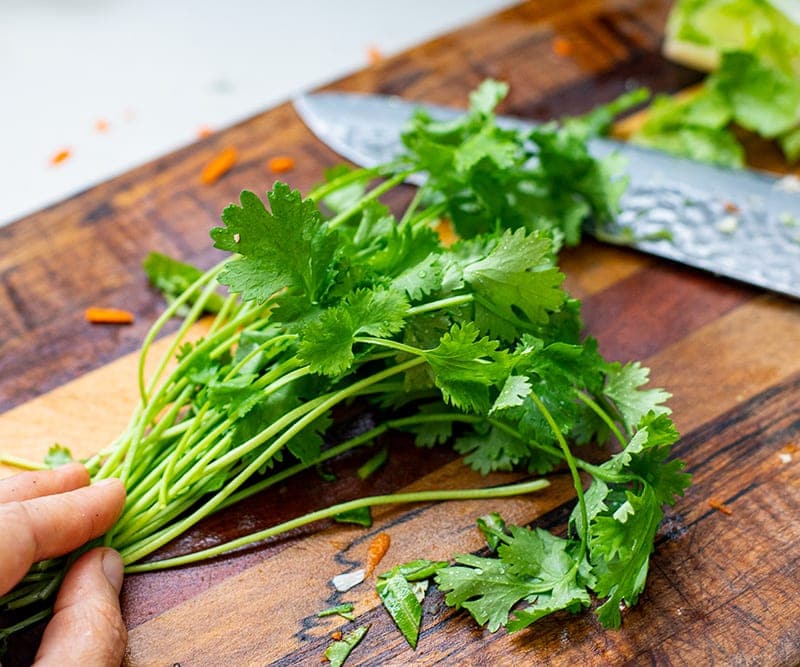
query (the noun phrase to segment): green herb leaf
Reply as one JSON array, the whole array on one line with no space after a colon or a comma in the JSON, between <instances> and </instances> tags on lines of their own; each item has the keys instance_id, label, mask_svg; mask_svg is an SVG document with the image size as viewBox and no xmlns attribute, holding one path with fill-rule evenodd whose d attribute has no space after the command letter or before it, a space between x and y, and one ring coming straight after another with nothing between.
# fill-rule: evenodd
<instances>
[{"instance_id":1,"label":"green herb leaf","mask_svg":"<svg viewBox=\"0 0 800 667\"><path fill-rule=\"evenodd\" d=\"M668 414L669 410L662 404L670 397L669 393L661 389L640 390L649 380L649 370L638 362L621 365L617 364L610 366L607 376L607 382L603 393L613 400L620 412L626 425L629 429L635 427L648 412L652 411L657 414Z\"/></svg>"},{"instance_id":2,"label":"green herb leaf","mask_svg":"<svg viewBox=\"0 0 800 667\"><path fill-rule=\"evenodd\" d=\"M355 509L342 512L334 516L334 520L341 523L351 523L367 527L372 527L372 519L370 507L362 507L364 508Z\"/></svg>"},{"instance_id":3,"label":"green herb leaf","mask_svg":"<svg viewBox=\"0 0 800 667\"><path fill-rule=\"evenodd\" d=\"M464 267L464 278L473 288L479 297L479 304L507 320L524 323L539 324L546 322L549 313L559 309L565 301L565 294L561 288L564 277L552 263L552 242L538 234L527 234L523 229L512 233L507 230L485 258Z\"/></svg>"},{"instance_id":4,"label":"green herb leaf","mask_svg":"<svg viewBox=\"0 0 800 667\"><path fill-rule=\"evenodd\" d=\"M391 570L377 576L380 579L386 579L398 574L404 577L407 581L412 582L420 581L431 577L440 569L448 565L448 561L432 561L425 559L419 559L396 566Z\"/></svg>"},{"instance_id":5,"label":"green herb leaf","mask_svg":"<svg viewBox=\"0 0 800 667\"><path fill-rule=\"evenodd\" d=\"M379 579L376 586L377 591L384 606L411 647L416 649L422 615L422 606L408 580L400 572L395 572L388 577Z\"/></svg>"},{"instance_id":6,"label":"green herb leaf","mask_svg":"<svg viewBox=\"0 0 800 667\"><path fill-rule=\"evenodd\" d=\"M334 615L338 615L349 621L353 621L355 617L353 614L354 607L353 603L344 603L339 605L326 609L317 613L317 617L325 617Z\"/></svg>"},{"instance_id":7,"label":"green herb leaf","mask_svg":"<svg viewBox=\"0 0 800 667\"><path fill-rule=\"evenodd\" d=\"M507 539L506 528L506 524L499 513L495 512L481 517L477 520L477 525L484 537L489 547L492 551L496 551L499 545Z\"/></svg>"},{"instance_id":8,"label":"green herb leaf","mask_svg":"<svg viewBox=\"0 0 800 667\"><path fill-rule=\"evenodd\" d=\"M155 252L150 252L143 262L142 266L151 283L161 291L169 304L185 291L203 275L202 271L192 265L181 262L161 253ZM218 294L212 294L204 305L204 312L218 313L224 302L224 298ZM185 310L184 314L188 313L189 301Z\"/></svg>"},{"instance_id":9,"label":"green herb leaf","mask_svg":"<svg viewBox=\"0 0 800 667\"><path fill-rule=\"evenodd\" d=\"M44 464L50 468L57 468L67 464L73 462L73 458L71 452L68 448L56 443L49 448L48 452L44 458Z\"/></svg>"},{"instance_id":10,"label":"green herb leaf","mask_svg":"<svg viewBox=\"0 0 800 667\"><path fill-rule=\"evenodd\" d=\"M489 388L505 380L507 369L507 355L498 349L499 343L486 337L480 338L480 332L471 321L463 325L455 325L443 335L437 347L423 353L433 372L435 385L442 391L445 401L458 408L482 414L487 413L490 407Z\"/></svg>"},{"instance_id":11,"label":"green herb leaf","mask_svg":"<svg viewBox=\"0 0 800 667\"><path fill-rule=\"evenodd\" d=\"M241 293L243 299L264 302L281 290L287 290L291 294L300 294L308 304L316 303L326 286L337 243L336 237L323 222L313 200L303 200L299 192L278 181L267 196L272 211L268 211L256 194L244 190L241 194L241 206L230 205L223 211L222 219L225 226L213 229L211 233L215 247L241 255L240 259L230 262L220 276L220 282L230 287L231 291Z\"/></svg>"},{"instance_id":12,"label":"green herb leaf","mask_svg":"<svg viewBox=\"0 0 800 667\"><path fill-rule=\"evenodd\" d=\"M324 655L329 661L331 667L342 667L352 651L362 640L366 634L370 626L365 625L345 634L341 640L335 641L325 650Z\"/></svg>"}]
</instances>

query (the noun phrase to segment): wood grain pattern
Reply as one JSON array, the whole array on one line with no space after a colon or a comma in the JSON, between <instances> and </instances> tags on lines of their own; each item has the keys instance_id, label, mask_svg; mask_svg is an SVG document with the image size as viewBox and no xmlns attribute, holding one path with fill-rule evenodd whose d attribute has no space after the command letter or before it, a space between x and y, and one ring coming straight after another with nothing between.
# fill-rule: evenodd
<instances>
[{"instance_id":1,"label":"wood grain pattern","mask_svg":"<svg viewBox=\"0 0 800 667\"><path fill-rule=\"evenodd\" d=\"M800 307L796 302L626 250L588 242L561 257L570 291L583 300L587 332L599 339L602 352L612 359L640 358L652 368L653 381L670 389L675 420L683 436L676 453L687 460L696 482L662 524L647 589L618 632L604 632L589 613L542 620L531 632L487 634L462 613L450 611L436 591L427 595L419 648L412 653L379 605L371 583L336 596L329 577L362 562L371 535L387 530L393 541L382 567L418 556L434 557L481 548L474 517L499 505L508 519L562 531L573 502L566 479L556 474L548 491L513 501L432 505L381 510L369 532L324 523L195 567L127 578L122 603L130 630L129 665L305 665L318 663L333 629L353 627L337 618L315 619L315 613L336 600L354 600L359 622L372 626L348 665L665 664L799 665L800 455L791 449L800 445ZM218 260L207 236L222 208L244 188L265 191L274 179L265 166L274 154L292 154L297 167L284 178L305 191L339 158L310 135L287 104L256 117L0 230L0 411L0 449L38 456L55 438L87 453L102 445L124 423L135 397L132 353L162 305L138 268L146 252L156 248L205 267ZM538 0L505 11L376 64L328 87L333 89L396 94L412 99L464 107L468 91L488 76L506 79L512 92L500 111L542 120L582 112L638 83L657 91L680 91L698 82L699 74L664 61L658 50L670 0ZM341 481L330 485L309 473L205 521L158 554L172 555L272 525L315 508L355 496L436 485L463 486L497 481L477 478L442 448L421 454L403 438L389 437L391 464L363 483L350 474L369 453L353 453L334 464ZM235 146L242 157L234 169L211 188L198 182L203 164L224 146ZM131 327L91 327L82 320L88 305L124 306L137 314ZM778 171L785 169L775 148L748 138L750 163ZM37 636L35 631L13 646L12 665L29 663ZM559 57L551 47L556 35L570 40L571 56ZM710 508L711 498L726 503L734 513L728 516ZM387 202L399 204L410 190Z\"/></svg>"}]
</instances>

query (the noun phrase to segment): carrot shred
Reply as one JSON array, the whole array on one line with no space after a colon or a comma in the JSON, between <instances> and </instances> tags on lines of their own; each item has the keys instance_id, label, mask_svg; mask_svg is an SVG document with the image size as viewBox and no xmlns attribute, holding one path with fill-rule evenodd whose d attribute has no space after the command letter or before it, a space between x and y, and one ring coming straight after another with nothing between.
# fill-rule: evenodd
<instances>
[{"instance_id":1,"label":"carrot shred","mask_svg":"<svg viewBox=\"0 0 800 667\"><path fill-rule=\"evenodd\" d=\"M552 43L553 52L560 57L567 57L571 55L573 51L573 43L564 37L555 37Z\"/></svg>"},{"instance_id":2,"label":"carrot shred","mask_svg":"<svg viewBox=\"0 0 800 667\"><path fill-rule=\"evenodd\" d=\"M370 576L376 567L380 562L388 550L390 545L391 540L388 533L379 533L370 544L367 551L366 568L366 576Z\"/></svg>"},{"instance_id":3,"label":"carrot shred","mask_svg":"<svg viewBox=\"0 0 800 667\"><path fill-rule=\"evenodd\" d=\"M206 125L203 125L198 128L197 133L198 138L202 139L210 136L214 134L214 130L210 127Z\"/></svg>"},{"instance_id":4,"label":"carrot shred","mask_svg":"<svg viewBox=\"0 0 800 667\"><path fill-rule=\"evenodd\" d=\"M286 156L277 156L272 158L268 162L268 168L273 173L284 173L293 169L295 165L293 158Z\"/></svg>"},{"instance_id":5,"label":"carrot shred","mask_svg":"<svg viewBox=\"0 0 800 667\"><path fill-rule=\"evenodd\" d=\"M740 212L740 208L734 203L729 201L725 201L723 205L724 210L728 213L734 214Z\"/></svg>"},{"instance_id":6,"label":"carrot shred","mask_svg":"<svg viewBox=\"0 0 800 667\"><path fill-rule=\"evenodd\" d=\"M708 506L715 510L723 513L727 515L732 515L733 511L726 505L722 502L713 498L708 501Z\"/></svg>"},{"instance_id":7,"label":"carrot shred","mask_svg":"<svg viewBox=\"0 0 800 667\"><path fill-rule=\"evenodd\" d=\"M235 148L231 147L226 147L209 161L205 166L201 174L201 180L203 184L210 185L215 183L224 175L233 168L238 158L238 154Z\"/></svg>"},{"instance_id":8,"label":"carrot shred","mask_svg":"<svg viewBox=\"0 0 800 667\"><path fill-rule=\"evenodd\" d=\"M342 640L343 634L341 631L336 631L332 633L331 632L330 638L336 641Z\"/></svg>"},{"instance_id":9,"label":"carrot shred","mask_svg":"<svg viewBox=\"0 0 800 667\"><path fill-rule=\"evenodd\" d=\"M85 319L92 324L130 324L134 322L134 315L130 311L114 308L90 307L85 310Z\"/></svg>"},{"instance_id":10,"label":"carrot shred","mask_svg":"<svg viewBox=\"0 0 800 667\"><path fill-rule=\"evenodd\" d=\"M72 153L70 149L64 148L54 153L50 160L51 165L56 165L61 163L71 157Z\"/></svg>"},{"instance_id":11,"label":"carrot shred","mask_svg":"<svg viewBox=\"0 0 800 667\"><path fill-rule=\"evenodd\" d=\"M371 45L367 50L367 58L369 63L373 65L380 63L384 58L383 54L377 46Z\"/></svg>"},{"instance_id":12,"label":"carrot shred","mask_svg":"<svg viewBox=\"0 0 800 667\"><path fill-rule=\"evenodd\" d=\"M94 127L95 131L100 132L106 132L109 128L109 124L104 118L100 118L95 121Z\"/></svg>"},{"instance_id":13,"label":"carrot shred","mask_svg":"<svg viewBox=\"0 0 800 667\"><path fill-rule=\"evenodd\" d=\"M454 244L459 238L454 229L451 221L446 218L441 218L435 226L435 230L443 247L447 248Z\"/></svg>"}]
</instances>

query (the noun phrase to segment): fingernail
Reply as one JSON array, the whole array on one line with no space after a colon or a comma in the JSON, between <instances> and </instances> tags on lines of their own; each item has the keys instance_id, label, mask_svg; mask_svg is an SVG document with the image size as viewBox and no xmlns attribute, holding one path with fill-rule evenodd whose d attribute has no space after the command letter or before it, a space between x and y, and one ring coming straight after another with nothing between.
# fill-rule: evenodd
<instances>
[{"instance_id":1,"label":"fingernail","mask_svg":"<svg viewBox=\"0 0 800 667\"><path fill-rule=\"evenodd\" d=\"M124 565L121 556L114 550L109 548L105 550L102 560L102 566L105 577L119 594L122 586Z\"/></svg>"}]
</instances>

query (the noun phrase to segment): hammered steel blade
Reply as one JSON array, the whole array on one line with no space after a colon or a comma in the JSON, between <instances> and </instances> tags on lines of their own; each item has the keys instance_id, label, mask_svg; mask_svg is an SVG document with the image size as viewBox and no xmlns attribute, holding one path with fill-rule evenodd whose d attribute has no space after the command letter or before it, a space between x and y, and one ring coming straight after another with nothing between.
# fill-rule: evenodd
<instances>
[{"instance_id":1,"label":"hammered steel blade","mask_svg":"<svg viewBox=\"0 0 800 667\"><path fill-rule=\"evenodd\" d=\"M721 168L606 139L595 139L590 142L590 151L598 158L614 152L624 155L630 184L621 201L621 211L614 225L598 231L601 238L622 233L632 241L623 243L648 253L795 297L800 299L800 188L796 179L781 179L753 170ZM340 155L360 166L372 166L389 161L403 151L399 134L415 109L423 108L436 119L449 120L458 117L464 111L414 103L393 97L336 93L302 95L293 102L297 112L314 134ZM497 117L499 125L523 129L534 127L534 123L509 117ZM421 178L411 179L419 185Z\"/></svg>"}]
</instances>

